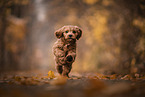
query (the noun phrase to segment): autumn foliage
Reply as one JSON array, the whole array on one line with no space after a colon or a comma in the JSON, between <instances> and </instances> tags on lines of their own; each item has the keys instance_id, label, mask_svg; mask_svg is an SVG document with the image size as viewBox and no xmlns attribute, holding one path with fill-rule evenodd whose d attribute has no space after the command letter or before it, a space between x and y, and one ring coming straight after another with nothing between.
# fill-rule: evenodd
<instances>
[{"instance_id":1,"label":"autumn foliage","mask_svg":"<svg viewBox=\"0 0 145 97\"><path fill-rule=\"evenodd\" d=\"M56 39L54 35L54 31L59 28L65 25L77 25L81 27L84 33L82 38L79 43L77 50L78 54L75 63L73 67L73 71L82 72L96 72L108 74L127 74L144 73L144 61L145 57L144 50L144 41L145 27L144 0L126 0L109 0L78 0L69 1L61 0L59 1L55 0L51 1L39 0L34 1L32 0L5 0L0 2L0 40L0 67L1 71L14 70L45 70L50 69L54 70L54 61L52 51L52 46Z\"/></svg>"}]
</instances>

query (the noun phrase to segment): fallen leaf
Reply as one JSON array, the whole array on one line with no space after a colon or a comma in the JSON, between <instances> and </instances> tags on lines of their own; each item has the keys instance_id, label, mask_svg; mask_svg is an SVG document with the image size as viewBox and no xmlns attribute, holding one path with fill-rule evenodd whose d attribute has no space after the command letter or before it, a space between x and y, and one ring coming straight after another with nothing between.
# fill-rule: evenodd
<instances>
[{"instance_id":1,"label":"fallen leaf","mask_svg":"<svg viewBox=\"0 0 145 97\"><path fill-rule=\"evenodd\" d=\"M102 79L109 79L107 76L102 74L96 73L97 78Z\"/></svg>"},{"instance_id":2,"label":"fallen leaf","mask_svg":"<svg viewBox=\"0 0 145 97\"><path fill-rule=\"evenodd\" d=\"M120 79L126 80L129 80L134 79L129 75L125 75L125 76Z\"/></svg>"},{"instance_id":3,"label":"fallen leaf","mask_svg":"<svg viewBox=\"0 0 145 97\"><path fill-rule=\"evenodd\" d=\"M54 72L50 70L48 73L48 77L51 79L55 78Z\"/></svg>"},{"instance_id":4,"label":"fallen leaf","mask_svg":"<svg viewBox=\"0 0 145 97\"><path fill-rule=\"evenodd\" d=\"M117 78L116 75L117 74L112 74L114 75L109 75L110 79L113 80Z\"/></svg>"}]
</instances>

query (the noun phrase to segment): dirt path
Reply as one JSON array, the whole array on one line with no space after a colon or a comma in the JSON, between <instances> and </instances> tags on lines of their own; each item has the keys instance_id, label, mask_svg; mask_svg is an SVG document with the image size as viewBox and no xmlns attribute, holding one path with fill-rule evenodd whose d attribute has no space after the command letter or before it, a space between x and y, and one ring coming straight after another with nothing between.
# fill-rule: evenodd
<instances>
[{"instance_id":1,"label":"dirt path","mask_svg":"<svg viewBox=\"0 0 145 97\"><path fill-rule=\"evenodd\" d=\"M111 96L118 97L144 97L145 95L145 80L143 79L135 79L131 80L121 79L98 79L94 76L91 77L87 75L72 75L71 78L67 79L62 77L58 77L52 78L51 79L47 76L42 75L32 76L16 75L12 75L14 76L1 77L0 84L0 97L97 97L113 97Z\"/></svg>"}]
</instances>

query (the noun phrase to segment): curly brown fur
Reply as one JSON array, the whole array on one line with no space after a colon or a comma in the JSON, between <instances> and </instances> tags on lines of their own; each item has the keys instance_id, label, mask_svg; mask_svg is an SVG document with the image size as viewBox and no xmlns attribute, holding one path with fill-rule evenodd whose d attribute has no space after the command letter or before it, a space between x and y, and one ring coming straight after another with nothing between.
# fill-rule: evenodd
<instances>
[{"instance_id":1,"label":"curly brown fur","mask_svg":"<svg viewBox=\"0 0 145 97\"><path fill-rule=\"evenodd\" d=\"M72 66L72 64L75 60L76 54L76 40L80 40L78 39L80 38L82 34L82 30L78 27L77 26L73 26L69 25L70 26L64 26L56 31L55 34L58 39L55 43L53 47L53 51L55 58L56 69L57 71L60 75L69 77L68 75L71 70Z\"/></svg>"}]
</instances>

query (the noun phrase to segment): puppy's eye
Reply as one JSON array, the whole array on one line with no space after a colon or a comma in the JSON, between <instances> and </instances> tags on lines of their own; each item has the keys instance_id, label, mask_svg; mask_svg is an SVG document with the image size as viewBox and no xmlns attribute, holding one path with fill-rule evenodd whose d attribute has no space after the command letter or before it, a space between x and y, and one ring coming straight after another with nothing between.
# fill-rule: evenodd
<instances>
[{"instance_id":1,"label":"puppy's eye","mask_svg":"<svg viewBox=\"0 0 145 97\"><path fill-rule=\"evenodd\" d=\"M76 31L73 31L73 33L76 33Z\"/></svg>"},{"instance_id":2,"label":"puppy's eye","mask_svg":"<svg viewBox=\"0 0 145 97\"><path fill-rule=\"evenodd\" d=\"M65 32L68 33L68 31Z\"/></svg>"}]
</instances>

